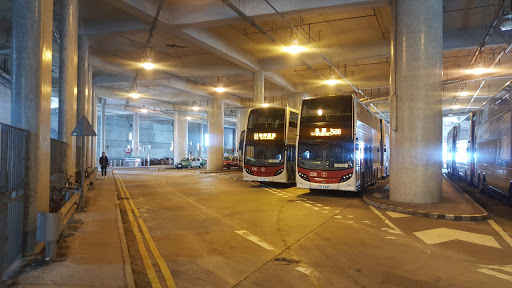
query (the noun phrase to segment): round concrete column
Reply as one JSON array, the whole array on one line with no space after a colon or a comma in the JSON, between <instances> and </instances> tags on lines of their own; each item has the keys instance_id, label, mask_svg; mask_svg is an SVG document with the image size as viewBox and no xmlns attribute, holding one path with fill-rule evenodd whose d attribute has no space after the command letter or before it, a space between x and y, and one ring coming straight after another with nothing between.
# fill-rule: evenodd
<instances>
[{"instance_id":1,"label":"round concrete column","mask_svg":"<svg viewBox=\"0 0 512 288\"><path fill-rule=\"evenodd\" d=\"M186 118L186 113L182 111L176 111L174 121L174 137L173 141L174 159L175 163L180 160L187 156L188 138L188 122Z\"/></svg>"},{"instance_id":2,"label":"round concrete column","mask_svg":"<svg viewBox=\"0 0 512 288\"><path fill-rule=\"evenodd\" d=\"M12 2L13 12L12 20L13 66L13 77L11 95L11 125L27 130L28 134L25 176L26 174L25 189L23 231L23 246L24 254L38 253L36 237L37 223L37 214L49 211L50 149L52 66L52 42L53 0L17 0ZM22 158L16 161L24 161Z\"/></svg>"},{"instance_id":3,"label":"round concrete column","mask_svg":"<svg viewBox=\"0 0 512 288\"><path fill-rule=\"evenodd\" d=\"M237 110L236 131L236 142L235 144L236 148L234 148L238 151L240 140L241 132L245 130L246 130L247 126L248 116L250 108L240 108Z\"/></svg>"},{"instance_id":4,"label":"round concrete column","mask_svg":"<svg viewBox=\"0 0 512 288\"><path fill-rule=\"evenodd\" d=\"M102 98L101 101L101 152L100 150L101 153L106 152L106 98Z\"/></svg>"},{"instance_id":5,"label":"round concrete column","mask_svg":"<svg viewBox=\"0 0 512 288\"><path fill-rule=\"evenodd\" d=\"M255 107L261 107L261 106L264 102L264 72L262 71L258 71L253 73L254 74L253 78L255 79L253 81L254 85L253 98L253 102Z\"/></svg>"},{"instance_id":6,"label":"round concrete column","mask_svg":"<svg viewBox=\"0 0 512 288\"><path fill-rule=\"evenodd\" d=\"M78 39L78 53L77 76L77 122L86 114L88 86L88 42L87 36L84 34L79 34ZM86 155L85 150L82 153L82 150L87 148L82 146L82 136L78 136L76 139L76 154L76 165L77 170L80 170L81 165L85 159L82 155Z\"/></svg>"},{"instance_id":7,"label":"round concrete column","mask_svg":"<svg viewBox=\"0 0 512 288\"><path fill-rule=\"evenodd\" d=\"M58 138L69 145L66 149L63 160L65 164L65 173L69 175L75 175L76 146L74 137L70 135L76 125L77 97L77 83L78 31L78 0L61 1L60 16L60 36L61 42L59 48L59 102L58 125Z\"/></svg>"},{"instance_id":8,"label":"round concrete column","mask_svg":"<svg viewBox=\"0 0 512 288\"><path fill-rule=\"evenodd\" d=\"M287 95L287 104L290 108L298 110L300 110L300 107L302 103L305 93L291 93Z\"/></svg>"},{"instance_id":9,"label":"round concrete column","mask_svg":"<svg viewBox=\"0 0 512 288\"><path fill-rule=\"evenodd\" d=\"M132 147L133 151L132 155L135 156L139 156L139 141L140 143L139 134L139 115L138 113L134 113L133 116L133 128Z\"/></svg>"},{"instance_id":10,"label":"round concrete column","mask_svg":"<svg viewBox=\"0 0 512 288\"><path fill-rule=\"evenodd\" d=\"M391 117L392 123L390 165L390 199L394 201L413 203L435 203L440 201L441 193L442 145L442 31L443 10L442 0L427 0L423 1L403 0L392 0L392 7L394 22L392 29L392 57L394 69L392 69L392 89L397 91L391 96L393 105Z\"/></svg>"},{"instance_id":11,"label":"round concrete column","mask_svg":"<svg viewBox=\"0 0 512 288\"><path fill-rule=\"evenodd\" d=\"M208 107L207 111L208 123L208 140L209 140L207 152L207 166L208 170L222 170L223 166L224 142L224 101L221 95L216 95L216 97L208 100Z\"/></svg>"}]
</instances>

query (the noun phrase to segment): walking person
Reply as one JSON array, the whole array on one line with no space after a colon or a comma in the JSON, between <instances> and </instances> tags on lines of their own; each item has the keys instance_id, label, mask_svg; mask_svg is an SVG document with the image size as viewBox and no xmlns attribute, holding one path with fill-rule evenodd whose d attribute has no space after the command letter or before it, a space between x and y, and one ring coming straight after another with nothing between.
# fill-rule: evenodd
<instances>
[{"instance_id":1,"label":"walking person","mask_svg":"<svg viewBox=\"0 0 512 288\"><path fill-rule=\"evenodd\" d=\"M107 168L109 164L109 162L108 157L107 157L105 152L102 152L102 155L99 160L99 163L101 167L102 178L106 178L107 174Z\"/></svg>"}]
</instances>

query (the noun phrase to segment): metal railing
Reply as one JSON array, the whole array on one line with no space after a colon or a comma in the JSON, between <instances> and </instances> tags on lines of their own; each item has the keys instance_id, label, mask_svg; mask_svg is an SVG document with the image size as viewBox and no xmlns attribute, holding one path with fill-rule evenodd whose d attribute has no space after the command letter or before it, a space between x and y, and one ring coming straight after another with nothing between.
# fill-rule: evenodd
<instances>
[{"instance_id":1,"label":"metal railing","mask_svg":"<svg viewBox=\"0 0 512 288\"><path fill-rule=\"evenodd\" d=\"M50 164L50 176L53 176L59 173L64 173L66 172L65 161L64 163L65 155L66 151L69 149L69 144L52 138L51 141Z\"/></svg>"},{"instance_id":2,"label":"metal railing","mask_svg":"<svg viewBox=\"0 0 512 288\"><path fill-rule=\"evenodd\" d=\"M22 256L23 220L24 214L25 180L25 166L27 138L27 131L0 123L0 275L2 275L9 266Z\"/></svg>"}]
</instances>

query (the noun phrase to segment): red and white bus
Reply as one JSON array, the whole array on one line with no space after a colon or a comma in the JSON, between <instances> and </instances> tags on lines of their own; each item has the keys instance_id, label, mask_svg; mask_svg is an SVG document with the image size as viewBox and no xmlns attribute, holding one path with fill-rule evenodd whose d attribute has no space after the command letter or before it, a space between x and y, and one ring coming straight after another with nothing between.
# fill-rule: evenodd
<instances>
[{"instance_id":1,"label":"red and white bus","mask_svg":"<svg viewBox=\"0 0 512 288\"><path fill-rule=\"evenodd\" d=\"M244 147L243 177L247 181L272 182L279 182L284 183L295 182L295 149L297 134L298 111L292 109L287 107L267 107L265 108L254 108L249 111Z\"/></svg>"},{"instance_id":2,"label":"red and white bus","mask_svg":"<svg viewBox=\"0 0 512 288\"><path fill-rule=\"evenodd\" d=\"M307 99L303 100L299 123L299 135L297 143L297 187L302 188L353 191L359 191L376 182L378 178L387 176L388 144L387 135L382 136L381 130L385 131L388 126L371 113L355 96L329 96Z\"/></svg>"}]
</instances>

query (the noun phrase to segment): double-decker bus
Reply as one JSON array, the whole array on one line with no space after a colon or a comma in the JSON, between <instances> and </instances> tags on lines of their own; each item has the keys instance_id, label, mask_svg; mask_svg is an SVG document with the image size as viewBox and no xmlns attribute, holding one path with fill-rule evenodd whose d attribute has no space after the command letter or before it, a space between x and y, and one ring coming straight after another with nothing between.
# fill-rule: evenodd
<instances>
[{"instance_id":1,"label":"double-decker bus","mask_svg":"<svg viewBox=\"0 0 512 288\"><path fill-rule=\"evenodd\" d=\"M381 130L385 129L386 125L382 125L378 118L371 113L355 96L329 96L307 99L303 100L299 122L299 135L297 143L297 187L302 188L353 191L359 191L376 182L379 175L379 168L384 171L380 173L383 177L385 171L380 167L387 167L386 157L381 157L381 153L389 148L382 144Z\"/></svg>"},{"instance_id":2,"label":"double-decker bus","mask_svg":"<svg viewBox=\"0 0 512 288\"><path fill-rule=\"evenodd\" d=\"M457 125L450 129L447 136L447 154L448 158L446 164L448 173L452 175L463 179L469 183L473 183L475 165L474 164L474 147L472 139L474 134L474 123L473 119L476 114L473 112L469 115Z\"/></svg>"},{"instance_id":3,"label":"double-decker bus","mask_svg":"<svg viewBox=\"0 0 512 288\"><path fill-rule=\"evenodd\" d=\"M292 109L288 107L267 107L265 108L254 108L249 111L243 154L244 155L243 170L244 180L250 181L269 182L279 182L284 183L295 182L295 149L297 134L298 111Z\"/></svg>"}]
</instances>

